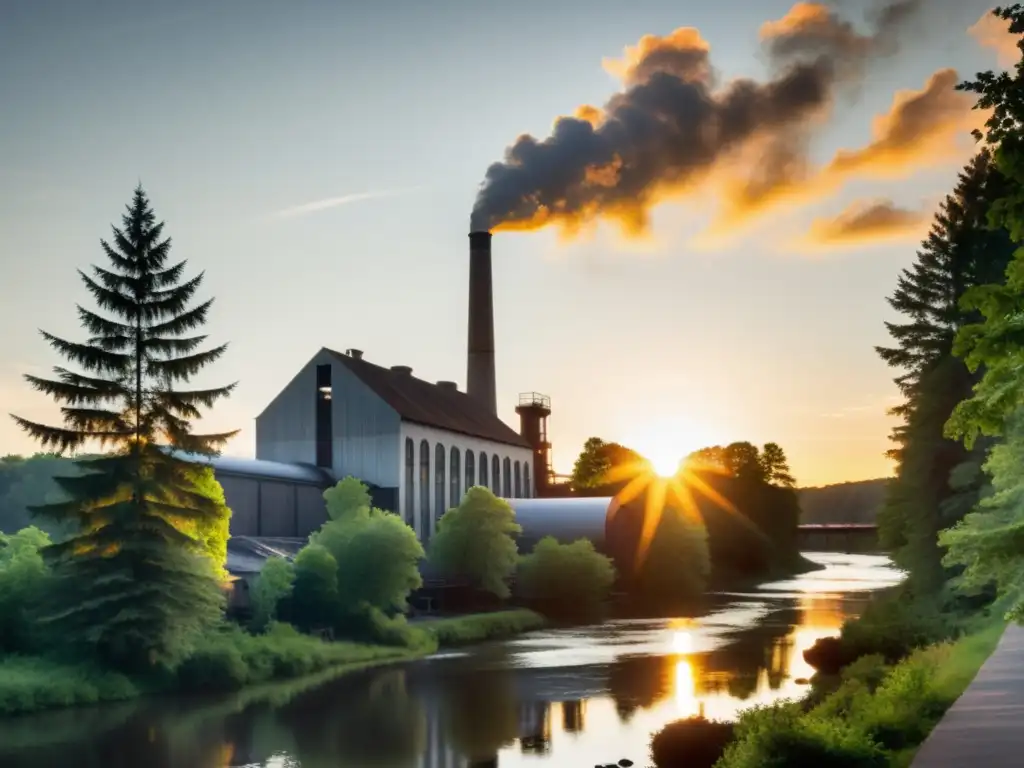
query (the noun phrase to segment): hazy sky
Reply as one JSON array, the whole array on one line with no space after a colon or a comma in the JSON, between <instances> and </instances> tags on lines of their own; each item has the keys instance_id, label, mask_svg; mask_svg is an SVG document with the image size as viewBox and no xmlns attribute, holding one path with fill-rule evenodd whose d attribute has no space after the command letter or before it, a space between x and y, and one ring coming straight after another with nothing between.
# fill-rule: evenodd
<instances>
[{"instance_id":1,"label":"hazy sky","mask_svg":"<svg viewBox=\"0 0 1024 768\"><path fill-rule=\"evenodd\" d=\"M486 170L522 132L546 137L556 119L583 104L603 105L624 84L601 63L647 35L664 36L685 25L700 29L720 80L769 77L758 30L792 6L784 1L552 0L396 2L229 0L7 0L0 15L0 291L0 409L31 418L53 417L55 408L19 378L59 363L35 329L79 339L73 304L88 301L75 270L103 260L99 245L141 179L174 241L174 253L207 274L205 292L218 298L208 332L232 347L209 381L240 381L236 396L209 416L211 428L243 428L228 453L253 455L253 418L320 347L360 347L373 363L410 365L424 379L465 379L468 214ZM610 225L566 245L552 229L494 236L498 393L501 415L514 425L516 393L535 390L551 396L556 469L567 471L586 436L597 435L661 456L738 439L781 442L802 485L887 475L888 408L897 397L891 374L872 349L888 341L883 325L898 271L911 263L922 230L902 220L900 238L829 246L819 219L834 217L851 204L885 197L902 208L932 211L972 151L969 138L901 164L887 158L888 176L865 173L778 207L746 229L729 225L729 238L700 239L714 216L712 187L658 206L648 240L629 243ZM824 165L838 150L868 146L898 90L922 90L932 72L953 66L963 77L997 65L997 56L966 33L989 4L972 0L926 0L923 18L897 56L869 63L863 84L840 93L829 120L815 125L810 157ZM12 422L0 419L0 453L35 450ZM859 21L861 2L837 3Z\"/></svg>"}]
</instances>

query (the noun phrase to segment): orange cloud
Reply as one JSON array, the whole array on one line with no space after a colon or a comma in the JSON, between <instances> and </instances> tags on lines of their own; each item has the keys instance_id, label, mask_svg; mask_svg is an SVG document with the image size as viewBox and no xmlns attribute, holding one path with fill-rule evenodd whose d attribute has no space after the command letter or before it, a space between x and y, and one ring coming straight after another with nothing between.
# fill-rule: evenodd
<instances>
[{"instance_id":1,"label":"orange cloud","mask_svg":"<svg viewBox=\"0 0 1024 768\"><path fill-rule=\"evenodd\" d=\"M967 30L980 46L991 48L996 51L999 65L1008 68L1015 66L1021 60L1021 51L1019 47L1021 36L1011 32L1009 21L1001 18L989 11L982 15L979 20Z\"/></svg>"},{"instance_id":2,"label":"orange cloud","mask_svg":"<svg viewBox=\"0 0 1024 768\"><path fill-rule=\"evenodd\" d=\"M835 246L840 245L852 245L919 238L927 229L931 216L927 210L915 210L899 207L892 200L880 199L871 201L857 201L833 218L819 218L812 223L807 239L808 244Z\"/></svg>"},{"instance_id":3,"label":"orange cloud","mask_svg":"<svg viewBox=\"0 0 1024 768\"><path fill-rule=\"evenodd\" d=\"M873 118L872 140L859 149L838 151L824 167L813 169L800 146L775 145L764 148L760 157L743 163L743 173L726 174L721 183L723 207L713 228L719 231L731 230L781 205L805 202L833 193L846 182L859 178L883 178L902 177L947 161L960 162L973 151L973 141L969 139L969 131L982 125L988 114L973 109L974 99L970 94L955 90L959 77L954 69L942 69L931 75L922 89L897 92L888 111Z\"/></svg>"}]
</instances>

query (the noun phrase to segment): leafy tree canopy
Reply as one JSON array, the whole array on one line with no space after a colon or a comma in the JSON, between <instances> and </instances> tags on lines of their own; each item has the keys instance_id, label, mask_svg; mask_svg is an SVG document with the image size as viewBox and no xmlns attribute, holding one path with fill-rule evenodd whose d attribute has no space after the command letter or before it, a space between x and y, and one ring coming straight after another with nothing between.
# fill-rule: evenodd
<instances>
[{"instance_id":1,"label":"leafy tree canopy","mask_svg":"<svg viewBox=\"0 0 1024 768\"><path fill-rule=\"evenodd\" d=\"M495 496L490 490L478 486L469 489L458 506L445 513L439 522L439 527L430 544L430 561L448 576L466 578L475 586L504 599L510 595L507 580L515 571L518 555L515 537L523 530L515 521L515 513L508 502Z\"/></svg>"}]
</instances>

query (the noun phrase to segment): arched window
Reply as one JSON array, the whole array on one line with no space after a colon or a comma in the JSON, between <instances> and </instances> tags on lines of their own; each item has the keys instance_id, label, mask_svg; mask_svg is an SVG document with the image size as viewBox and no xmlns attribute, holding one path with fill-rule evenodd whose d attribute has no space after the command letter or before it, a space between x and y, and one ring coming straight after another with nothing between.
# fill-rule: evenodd
<instances>
[{"instance_id":1,"label":"arched window","mask_svg":"<svg viewBox=\"0 0 1024 768\"><path fill-rule=\"evenodd\" d=\"M424 439L420 445L420 475L419 479L420 491L420 537L425 541L429 538L431 527L430 521L431 517L430 510L431 504L430 481L430 446L428 441Z\"/></svg>"},{"instance_id":2,"label":"arched window","mask_svg":"<svg viewBox=\"0 0 1024 768\"><path fill-rule=\"evenodd\" d=\"M452 507L457 506L461 501L462 495L461 482L462 484L461 467L461 454L458 448L454 446L451 448L450 465L450 503ZM467 468L472 456L473 455L467 453Z\"/></svg>"},{"instance_id":3,"label":"arched window","mask_svg":"<svg viewBox=\"0 0 1024 768\"><path fill-rule=\"evenodd\" d=\"M446 455L445 447L441 443L437 443L435 450L435 520L432 528L436 528L436 521L440 519L447 510L446 497L446 477L445 473Z\"/></svg>"},{"instance_id":4,"label":"arched window","mask_svg":"<svg viewBox=\"0 0 1024 768\"><path fill-rule=\"evenodd\" d=\"M475 453L471 450L467 450L465 454L465 487L464 492L476 485L475 458Z\"/></svg>"},{"instance_id":5,"label":"arched window","mask_svg":"<svg viewBox=\"0 0 1024 768\"><path fill-rule=\"evenodd\" d=\"M502 488L504 498L512 498L512 481L511 462L509 457L505 457L503 460L502 475Z\"/></svg>"},{"instance_id":6,"label":"arched window","mask_svg":"<svg viewBox=\"0 0 1024 768\"><path fill-rule=\"evenodd\" d=\"M521 466L518 460L514 464L514 494L515 498L522 498L522 489Z\"/></svg>"},{"instance_id":7,"label":"arched window","mask_svg":"<svg viewBox=\"0 0 1024 768\"><path fill-rule=\"evenodd\" d=\"M501 495L500 476L500 460L497 455L493 455L491 469L492 473L491 482L491 489L495 495Z\"/></svg>"},{"instance_id":8,"label":"arched window","mask_svg":"<svg viewBox=\"0 0 1024 768\"><path fill-rule=\"evenodd\" d=\"M479 486L488 487L488 461L487 454L482 451L479 455Z\"/></svg>"},{"instance_id":9,"label":"arched window","mask_svg":"<svg viewBox=\"0 0 1024 768\"><path fill-rule=\"evenodd\" d=\"M414 462L414 443L411 438L407 438L405 445L405 478L404 501L404 513L405 521L409 526L414 526L415 492L414 481L415 477Z\"/></svg>"},{"instance_id":10,"label":"arched window","mask_svg":"<svg viewBox=\"0 0 1024 768\"><path fill-rule=\"evenodd\" d=\"M532 494L532 489L530 473L530 466L528 462L524 462L523 468L524 480L524 498L531 498Z\"/></svg>"}]
</instances>

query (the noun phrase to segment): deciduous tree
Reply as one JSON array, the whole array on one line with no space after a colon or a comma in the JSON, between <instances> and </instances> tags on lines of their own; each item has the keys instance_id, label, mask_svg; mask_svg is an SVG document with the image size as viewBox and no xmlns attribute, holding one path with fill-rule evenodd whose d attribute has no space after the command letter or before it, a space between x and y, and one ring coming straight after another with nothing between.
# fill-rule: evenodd
<instances>
[{"instance_id":1,"label":"deciduous tree","mask_svg":"<svg viewBox=\"0 0 1024 768\"><path fill-rule=\"evenodd\" d=\"M509 597L508 579L515 571L518 555L515 537L523 530L516 522L514 511L508 502L495 496L489 489L474 486L468 491L459 505L445 513L439 523L439 528L430 544L429 560L445 574L454 578L465 578L474 586L502 598Z\"/></svg>"}]
</instances>

